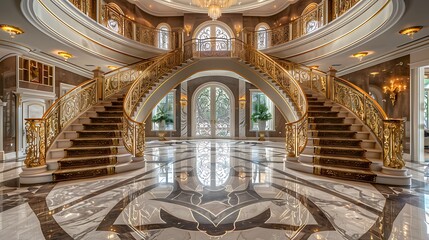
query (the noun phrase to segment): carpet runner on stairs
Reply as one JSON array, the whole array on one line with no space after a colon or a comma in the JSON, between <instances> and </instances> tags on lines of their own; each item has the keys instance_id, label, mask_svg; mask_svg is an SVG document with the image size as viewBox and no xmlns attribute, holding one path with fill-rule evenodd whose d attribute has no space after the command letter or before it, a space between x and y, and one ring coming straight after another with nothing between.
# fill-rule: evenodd
<instances>
[{"instance_id":1,"label":"carpet runner on stairs","mask_svg":"<svg viewBox=\"0 0 429 240\"><path fill-rule=\"evenodd\" d=\"M64 153L62 158L57 161L58 165L58 169L53 174L54 181L61 181L109 175L115 173L115 166L119 161L128 161L130 157L124 150L121 137L122 133L123 97L119 97L112 100L110 104L103 103L103 105L98 107L93 111L97 116L89 116L89 122L81 124L83 129L76 131L78 136L74 139L70 139L71 146L64 148Z\"/></svg>"},{"instance_id":2,"label":"carpet runner on stairs","mask_svg":"<svg viewBox=\"0 0 429 240\"><path fill-rule=\"evenodd\" d=\"M341 115L339 107L335 107L324 100L307 92L307 99L309 106L309 136L308 143L304 151L300 157L300 162L313 165L313 174L336 178L359 181L372 182L376 182L376 174L370 170L371 161L367 158L367 150L362 147L363 140L357 138L357 131L352 127L354 123L346 122L346 117Z\"/></svg>"}]
</instances>

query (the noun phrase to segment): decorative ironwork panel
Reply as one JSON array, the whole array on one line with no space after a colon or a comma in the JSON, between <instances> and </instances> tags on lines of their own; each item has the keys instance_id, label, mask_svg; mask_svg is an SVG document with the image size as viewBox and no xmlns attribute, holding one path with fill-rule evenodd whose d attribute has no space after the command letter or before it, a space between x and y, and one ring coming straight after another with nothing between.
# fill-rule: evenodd
<instances>
[{"instance_id":1,"label":"decorative ironwork panel","mask_svg":"<svg viewBox=\"0 0 429 240\"><path fill-rule=\"evenodd\" d=\"M46 164L46 154L45 127L45 123L43 119L27 119L25 126L26 132L27 133L26 138L27 143L26 154L27 152L26 158L24 162L27 168L34 167L42 166Z\"/></svg>"},{"instance_id":2,"label":"decorative ironwork panel","mask_svg":"<svg viewBox=\"0 0 429 240\"><path fill-rule=\"evenodd\" d=\"M404 125L404 119L390 119L388 120L384 120L383 129L384 127L383 140L383 164L385 167L389 167L398 169L402 169L405 165L402 155L403 155L403 147Z\"/></svg>"},{"instance_id":3,"label":"decorative ironwork panel","mask_svg":"<svg viewBox=\"0 0 429 240\"><path fill-rule=\"evenodd\" d=\"M349 10L351 8L358 2L361 0L334 0L332 1L333 5L333 10L332 19L335 19L339 17Z\"/></svg>"},{"instance_id":4,"label":"decorative ironwork panel","mask_svg":"<svg viewBox=\"0 0 429 240\"><path fill-rule=\"evenodd\" d=\"M196 97L196 116L195 120L196 128L196 133L195 131L196 136L211 136L212 134L211 129L212 131L211 124L211 87L209 86L200 91L200 92Z\"/></svg>"},{"instance_id":5,"label":"decorative ironwork panel","mask_svg":"<svg viewBox=\"0 0 429 240\"><path fill-rule=\"evenodd\" d=\"M215 132L216 136L223 137L227 137L231 136L231 100L229 96L222 88L216 87L215 90L215 97L214 101L215 107Z\"/></svg>"}]
</instances>

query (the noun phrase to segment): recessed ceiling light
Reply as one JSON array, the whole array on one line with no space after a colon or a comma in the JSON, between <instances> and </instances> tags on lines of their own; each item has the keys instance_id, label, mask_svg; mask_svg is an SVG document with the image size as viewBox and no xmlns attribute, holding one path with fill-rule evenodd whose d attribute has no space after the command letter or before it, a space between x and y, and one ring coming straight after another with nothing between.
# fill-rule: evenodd
<instances>
[{"instance_id":1,"label":"recessed ceiling light","mask_svg":"<svg viewBox=\"0 0 429 240\"><path fill-rule=\"evenodd\" d=\"M73 55L67 52L63 51L59 51L57 54L64 58L65 62L66 61L71 58L73 57Z\"/></svg>"},{"instance_id":2,"label":"recessed ceiling light","mask_svg":"<svg viewBox=\"0 0 429 240\"><path fill-rule=\"evenodd\" d=\"M116 66L115 66L110 65L106 67L111 70L115 70L119 68Z\"/></svg>"},{"instance_id":3,"label":"recessed ceiling light","mask_svg":"<svg viewBox=\"0 0 429 240\"><path fill-rule=\"evenodd\" d=\"M367 56L369 53L364 51L360 52L359 52L352 55L352 57L360 59L358 60L361 61L363 57Z\"/></svg>"},{"instance_id":4,"label":"recessed ceiling light","mask_svg":"<svg viewBox=\"0 0 429 240\"><path fill-rule=\"evenodd\" d=\"M424 26L414 26L410 27L403 29L400 31L399 32L400 34L409 36L412 40L414 34L420 31L423 27Z\"/></svg>"},{"instance_id":5,"label":"recessed ceiling light","mask_svg":"<svg viewBox=\"0 0 429 240\"><path fill-rule=\"evenodd\" d=\"M371 72L370 75L375 76L379 74L379 72Z\"/></svg>"},{"instance_id":6,"label":"recessed ceiling light","mask_svg":"<svg viewBox=\"0 0 429 240\"><path fill-rule=\"evenodd\" d=\"M1 24L0 25L0 29L1 29L6 32L9 33L9 34L11 38L15 38L15 36L21 34L25 32L21 29L17 27L11 25Z\"/></svg>"}]
</instances>

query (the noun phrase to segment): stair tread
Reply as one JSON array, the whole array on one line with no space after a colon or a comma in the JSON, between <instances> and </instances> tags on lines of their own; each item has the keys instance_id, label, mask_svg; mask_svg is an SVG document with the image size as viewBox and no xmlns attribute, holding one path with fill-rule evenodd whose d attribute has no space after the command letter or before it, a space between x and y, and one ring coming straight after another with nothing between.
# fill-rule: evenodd
<instances>
[{"instance_id":1,"label":"stair tread","mask_svg":"<svg viewBox=\"0 0 429 240\"><path fill-rule=\"evenodd\" d=\"M122 130L79 130L77 131L71 131L74 132L122 132Z\"/></svg>"},{"instance_id":2,"label":"stair tread","mask_svg":"<svg viewBox=\"0 0 429 240\"><path fill-rule=\"evenodd\" d=\"M108 157L122 157L131 156L131 154L127 153L123 154L111 155L107 155L89 156L71 157L59 158L51 159L47 160L48 163L62 161L60 160L69 161L75 161L89 159L105 158Z\"/></svg>"},{"instance_id":3,"label":"stair tread","mask_svg":"<svg viewBox=\"0 0 429 240\"><path fill-rule=\"evenodd\" d=\"M119 137L107 137L105 138L97 137L95 138L82 138L70 139L73 141L86 141L91 140L89 141L93 140L91 141L96 140L103 140L110 139L114 140L118 139L120 140L123 138Z\"/></svg>"},{"instance_id":4,"label":"stair tread","mask_svg":"<svg viewBox=\"0 0 429 240\"><path fill-rule=\"evenodd\" d=\"M323 165L313 164L313 167L318 167L324 169L329 169L338 171L343 172L350 172L363 174L376 175L375 173L370 170L357 169L353 168L346 168L331 166L327 166ZM310 164L305 164L308 165Z\"/></svg>"},{"instance_id":5,"label":"stair tread","mask_svg":"<svg viewBox=\"0 0 429 240\"><path fill-rule=\"evenodd\" d=\"M77 172L86 171L100 169L109 168L113 168L116 166L114 165L106 165L102 166L97 166L89 167L75 168L65 169L57 170L53 173L60 174L60 173Z\"/></svg>"},{"instance_id":6,"label":"stair tread","mask_svg":"<svg viewBox=\"0 0 429 240\"><path fill-rule=\"evenodd\" d=\"M339 159L337 160L353 161L370 162L375 162L380 161L380 159L376 159L368 158L359 157L353 158L355 157L339 156L327 156L323 155L307 154L304 153L299 156L314 158L315 157L326 158Z\"/></svg>"},{"instance_id":7,"label":"stair tread","mask_svg":"<svg viewBox=\"0 0 429 240\"><path fill-rule=\"evenodd\" d=\"M106 146L84 146L74 147L64 148L64 150L85 150L100 149L113 148L111 147L116 148L124 148L124 146L122 145L108 145Z\"/></svg>"},{"instance_id":8,"label":"stair tread","mask_svg":"<svg viewBox=\"0 0 429 240\"><path fill-rule=\"evenodd\" d=\"M362 150L366 151L368 149L360 148L362 147L350 146L351 147L345 146L331 146L333 147L329 146L305 146L308 148L322 148L327 149L344 150Z\"/></svg>"}]
</instances>

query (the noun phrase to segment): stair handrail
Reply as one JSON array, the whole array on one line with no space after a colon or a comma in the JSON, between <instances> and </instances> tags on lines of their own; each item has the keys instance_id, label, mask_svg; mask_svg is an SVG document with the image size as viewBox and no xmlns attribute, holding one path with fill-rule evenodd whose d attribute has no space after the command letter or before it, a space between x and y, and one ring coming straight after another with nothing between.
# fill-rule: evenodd
<instances>
[{"instance_id":1,"label":"stair handrail","mask_svg":"<svg viewBox=\"0 0 429 240\"><path fill-rule=\"evenodd\" d=\"M145 123L136 121L132 118L132 114L137 105L142 97L156 80L170 70L171 68L180 64L182 57L182 49L176 49L158 58L143 71L139 75L129 89L125 97L123 106L124 110L123 115L123 132L122 136L125 148L129 152L135 157L143 157L145 138Z\"/></svg>"},{"instance_id":2,"label":"stair handrail","mask_svg":"<svg viewBox=\"0 0 429 240\"><path fill-rule=\"evenodd\" d=\"M61 132L64 129L68 126L82 113L90 108L98 102L97 95L97 79L91 79L80 84L72 89L54 102L41 118L27 118L25 124L27 145L26 152L27 154L24 162L27 168L36 167L40 167L46 165L46 155L48 150Z\"/></svg>"},{"instance_id":3,"label":"stair handrail","mask_svg":"<svg viewBox=\"0 0 429 240\"><path fill-rule=\"evenodd\" d=\"M345 107L356 115L370 130L382 148L383 156L383 165L386 167L401 169L406 165L403 159L403 142L405 123L403 119L393 118L389 118L383 109L376 100L371 97L368 93L359 87L343 78L335 77L334 75L299 64L284 60L277 59L278 62L291 72L292 75L300 77L299 81L308 86L309 81L312 89L321 93L331 100ZM308 80L317 79L321 82L315 84ZM321 88L317 86L322 86Z\"/></svg>"},{"instance_id":4,"label":"stair handrail","mask_svg":"<svg viewBox=\"0 0 429 240\"><path fill-rule=\"evenodd\" d=\"M41 118L27 118L25 123L27 147L26 148L26 158L24 162L27 168L36 167L40 167L46 165L46 157L48 151L61 132L66 128L78 117L100 101L108 98L118 93L132 83L132 77L136 75L136 72L140 72L151 63L158 60L159 56L117 69L93 78L78 85L56 100L44 114Z\"/></svg>"},{"instance_id":5,"label":"stair handrail","mask_svg":"<svg viewBox=\"0 0 429 240\"><path fill-rule=\"evenodd\" d=\"M307 142L308 120L308 105L306 97L298 82L280 65L268 56L239 40L235 39L210 38L208 39L193 39L185 42L182 49L173 51L154 63L145 70L133 84L130 88L124 100L124 114L123 137L125 148L136 157L143 157L145 138L145 121L139 122L135 121L131 115L134 111L141 98L148 90L151 85L156 83L156 80L173 67L192 58L217 57L229 57L238 58L251 64L260 69L272 78L279 86L283 90L289 95L297 110L300 116L298 120L286 124L286 149L288 157L297 157L304 149Z\"/></svg>"}]
</instances>

